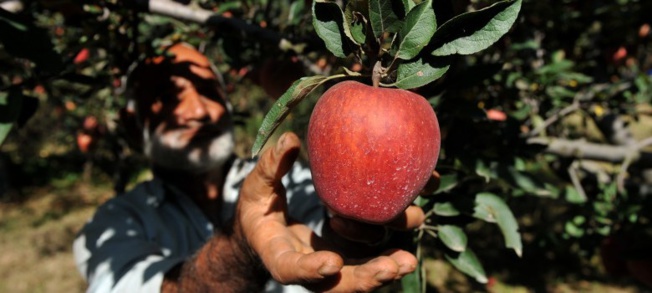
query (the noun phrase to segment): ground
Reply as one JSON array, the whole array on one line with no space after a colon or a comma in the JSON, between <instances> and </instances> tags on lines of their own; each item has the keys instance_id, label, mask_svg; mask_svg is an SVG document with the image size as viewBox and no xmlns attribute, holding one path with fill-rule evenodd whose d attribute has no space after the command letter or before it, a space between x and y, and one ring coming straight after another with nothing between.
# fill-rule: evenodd
<instances>
[{"instance_id":1,"label":"ground","mask_svg":"<svg viewBox=\"0 0 652 293\"><path fill-rule=\"evenodd\" d=\"M35 188L23 191L27 199L21 202L0 202L0 285L0 292L42 292L57 293L84 292L86 285L75 267L71 251L71 244L77 231L92 214L97 205L113 196L113 191L109 183L103 182L87 182L80 177L53 182L50 186ZM471 281L442 260L428 259L423 263L428 270L427 279L431 292L511 292L518 293L541 292L525 285L507 284L505 274L497 274L490 277L490 286L482 286ZM602 280L585 280L579 279L565 280L563 276L555 276L547 285L545 291L557 293L576 292L630 293L649 292L633 283L609 282Z\"/></svg>"}]
</instances>

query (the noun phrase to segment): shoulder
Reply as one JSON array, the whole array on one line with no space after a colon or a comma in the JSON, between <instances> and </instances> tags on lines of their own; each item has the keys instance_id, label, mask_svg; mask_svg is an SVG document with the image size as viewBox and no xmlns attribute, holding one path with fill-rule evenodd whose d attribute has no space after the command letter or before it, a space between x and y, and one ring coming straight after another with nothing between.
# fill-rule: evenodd
<instances>
[{"instance_id":1,"label":"shoulder","mask_svg":"<svg viewBox=\"0 0 652 293\"><path fill-rule=\"evenodd\" d=\"M99 207L98 212L103 211L115 211L129 209L134 209L142 211L142 209L155 208L161 204L165 197L165 193L163 185L161 181L157 179L152 180L140 183L129 191L118 195L104 203Z\"/></svg>"},{"instance_id":2,"label":"shoulder","mask_svg":"<svg viewBox=\"0 0 652 293\"><path fill-rule=\"evenodd\" d=\"M133 227L138 227L133 225L138 223L141 218L157 208L164 198L164 190L161 182L157 179L141 183L128 192L115 196L99 206L95 213L82 229L81 233L93 233L93 231L102 231L105 226L116 227L126 225Z\"/></svg>"}]
</instances>

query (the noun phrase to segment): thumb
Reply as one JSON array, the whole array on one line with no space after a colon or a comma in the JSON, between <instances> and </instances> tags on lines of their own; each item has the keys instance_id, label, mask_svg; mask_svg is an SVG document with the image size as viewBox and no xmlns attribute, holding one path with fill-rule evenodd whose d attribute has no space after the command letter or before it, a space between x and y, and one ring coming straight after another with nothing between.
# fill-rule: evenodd
<instances>
[{"instance_id":1,"label":"thumb","mask_svg":"<svg viewBox=\"0 0 652 293\"><path fill-rule=\"evenodd\" d=\"M289 170L298 156L300 148L300 142L298 137L293 132L286 132L278 140L275 147L267 149L261 156L254 169L249 175L245 181L243 188L254 188L253 193L259 196L266 195L270 195L277 192L281 179Z\"/></svg>"}]
</instances>

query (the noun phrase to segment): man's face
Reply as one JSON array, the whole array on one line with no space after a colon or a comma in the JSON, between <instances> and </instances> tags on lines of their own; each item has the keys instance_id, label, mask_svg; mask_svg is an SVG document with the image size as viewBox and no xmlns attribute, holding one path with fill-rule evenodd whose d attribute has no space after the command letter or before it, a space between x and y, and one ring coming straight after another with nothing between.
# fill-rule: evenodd
<instances>
[{"instance_id":1,"label":"man's face","mask_svg":"<svg viewBox=\"0 0 652 293\"><path fill-rule=\"evenodd\" d=\"M142 116L144 136L144 151L156 166L199 173L221 168L228 158L232 155L234 147L233 122L227 108L226 103L218 92L219 85L208 64L200 64L189 62L182 62L174 65L168 79L161 80L155 96L151 97L151 102L146 103L150 108L141 110Z\"/></svg>"}]
</instances>

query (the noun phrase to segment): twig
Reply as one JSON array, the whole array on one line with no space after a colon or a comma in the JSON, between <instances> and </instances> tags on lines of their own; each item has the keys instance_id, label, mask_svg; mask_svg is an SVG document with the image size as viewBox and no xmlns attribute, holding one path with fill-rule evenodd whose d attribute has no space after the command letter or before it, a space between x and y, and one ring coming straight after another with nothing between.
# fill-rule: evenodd
<instances>
[{"instance_id":1,"label":"twig","mask_svg":"<svg viewBox=\"0 0 652 293\"><path fill-rule=\"evenodd\" d=\"M649 137L637 143L631 150L629 154L622 163L618 174L616 180L618 190L621 194L625 192L625 178L627 174L627 171L629 167L641 150L650 145L652 145L652 137Z\"/></svg>"},{"instance_id":2,"label":"twig","mask_svg":"<svg viewBox=\"0 0 652 293\"><path fill-rule=\"evenodd\" d=\"M277 45L280 50L287 51L292 51L301 54L308 45L315 46L315 44L299 43L294 43L289 39L275 31L263 28L257 25L251 24L242 19L226 17L208 10L192 7L168 0L147 0L146 10L151 13L166 16L185 21L189 21L214 27L224 28L225 31L237 31L251 39L269 42Z\"/></svg>"},{"instance_id":3,"label":"twig","mask_svg":"<svg viewBox=\"0 0 652 293\"><path fill-rule=\"evenodd\" d=\"M636 162L643 165L652 166L652 153L643 151L638 146L635 150L630 146L617 146L593 143L580 140L570 140L558 138L529 138L527 141L528 144L537 145L535 144L546 146L544 152L570 158L594 160L615 163L622 163L627 160L628 156L631 156L631 163ZM649 141L652 145L652 140Z\"/></svg>"},{"instance_id":4,"label":"twig","mask_svg":"<svg viewBox=\"0 0 652 293\"><path fill-rule=\"evenodd\" d=\"M585 201L587 200L587 197L583 187L582 187L578 174L578 161L574 161L568 168L568 173L572 183L575 188L578 192L581 198Z\"/></svg>"},{"instance_id":5,"label":"twig","mask_svg":"<svg viewBox=\"0 0 652 293\"><path fill-rule=\"evenodd\" d=\"M12 13L17 13L23 10L24 6L21 0L11 0L9 1L5 1L0 3L0 8Z\"/></svg>"},{"instance_id":6,"label":"twig","mask_svg":"<svg viewBox=\"0 0 652 293\"><path fill-rule=\"evenodd\" d=\"M579 99L575 99L572 104L562 109L558 112L551 116L546 119L543 124L537 127L531 131L526 135L529 137L533 137L539 134L539 133L547 128L559 119L579 109L580 107Z\"/></svg>"}]
</instances>

